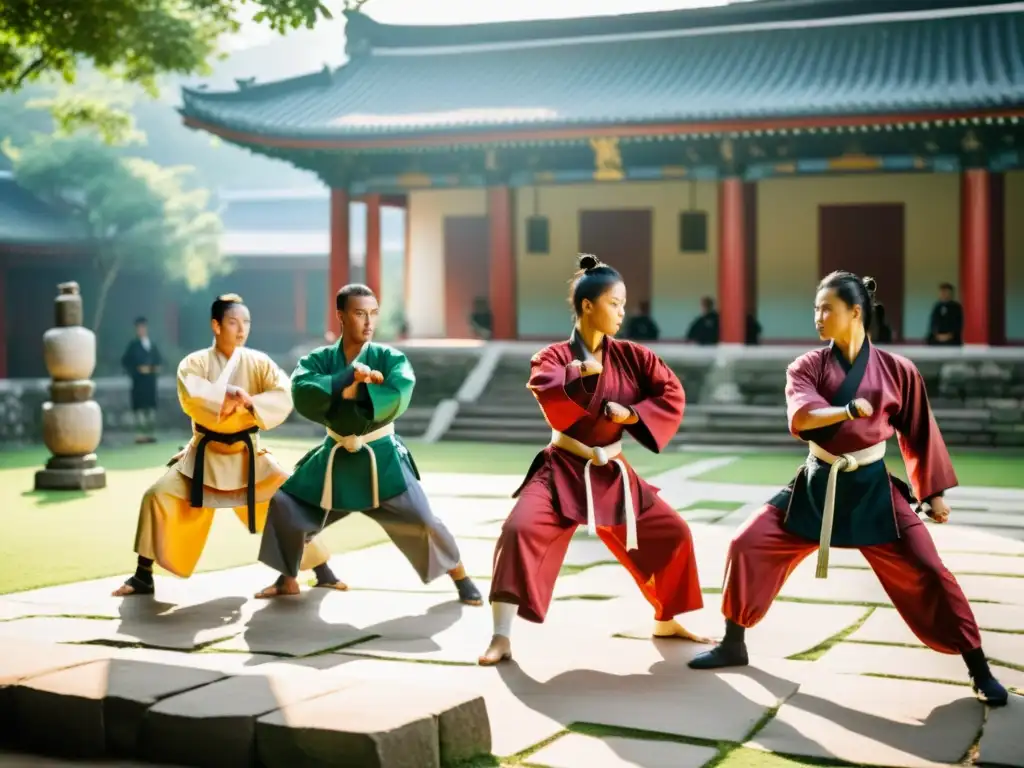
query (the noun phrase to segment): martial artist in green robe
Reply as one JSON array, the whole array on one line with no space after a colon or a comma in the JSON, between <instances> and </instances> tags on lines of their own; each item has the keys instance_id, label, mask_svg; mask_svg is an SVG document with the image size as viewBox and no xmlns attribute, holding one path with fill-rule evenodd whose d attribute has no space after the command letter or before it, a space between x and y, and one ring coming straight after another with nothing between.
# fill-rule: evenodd
<instances>
[{"instance_id":1,"label":"martial artist in green robe","mask_svg":"<svg viewBox=\"0 0 1024 768\"><path fill-rule=\"evenodd\" d=\"M394 431L394 423L410 405L416 378L408 359L397 349L371 341L379 310L377 299L368 287L356 284L343 287L337 294L336 304L343 337L334 345L318 348L300 360L291 380L294 409L306 418L324 425L327 433L323 443L306 454L271 500L258 559L281 574L276 583L257 595L263 597L298 593L297 575L305 543L329 525L354 512L362 512L380 524L426 584L446 572L454 579L461 602L482 605L482 597L462 566L458 546L443 522L433 514L410 451Z\"/></svg>"}]
</instances>

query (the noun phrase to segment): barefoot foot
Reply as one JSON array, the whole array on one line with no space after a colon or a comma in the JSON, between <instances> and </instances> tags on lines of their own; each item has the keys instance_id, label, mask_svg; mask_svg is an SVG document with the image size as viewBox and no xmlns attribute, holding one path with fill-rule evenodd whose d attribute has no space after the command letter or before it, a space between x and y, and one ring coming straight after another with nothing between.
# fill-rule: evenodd
<instances>
[{"instance_id":1,"label":"barefoot foot","mask_svg":"<svg viewBox=\"0 0 1024 768\"><path fill-rule=\"evenodd\" d=\"M696 635L685 629L676 619L665 621L655 621L654 628L652 633L655 638L676 638L701 644L711 644L715 641L709 638Z\"/></svg>"},{"instance_id":2,"label":"barefoot foot","mask_svg":"<svg viewBox=\"0 0 1024 768\"><path fill-rule=\"evenodd\" d=\"M136 595L153 595L155 591L154 583L144 581L133 575L128 579L117 589L112 594L113 597L124 597Z\"/></svg>"},{"instance_id":3,"label":"barefoot foot","mask_svg":"<svg viewBox=\"0 0 1024 768\"><path fill-rule=\"evenodd\" d=\"M511 647L509 638L501 635L494 635L487 649L483 655L479 657L478 662L480 666L491 666L512 659Z\"/></svg>"},{"instance_id":4,"label":"barefoot foot","mask_svg":"<svg viewBox=\"0 0 1024 768\"><path fill-rule=\"evenodd\" d=\"M281 577L275 583L255 594L255 599L269 599L281 596L291 596L299 594L300 588L296 578Z\"/></svg>"},{"instance_id":5,"label":"barefoot foot","mask_svg":"<svg viewBox=\"0 0 1024 768\"><path fill-rule=\"evenodd\" d=\"M335 580L333 581L325 581L327 582L316 581L312 586L316 588L321 588L330 589L338 591L348 591L349 588L347 584L339 580Z\"/></svg>"}]
</instances>

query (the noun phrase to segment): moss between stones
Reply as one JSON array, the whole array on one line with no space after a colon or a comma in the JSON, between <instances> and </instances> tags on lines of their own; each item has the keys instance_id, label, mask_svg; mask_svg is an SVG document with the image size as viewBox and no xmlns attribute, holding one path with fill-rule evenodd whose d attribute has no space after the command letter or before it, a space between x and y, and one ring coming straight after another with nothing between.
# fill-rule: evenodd
<instances>
[{"instance_id":1,"label":"moss between stones","mask_svg":"<svg viewBox=\"0 0 1024 768\"><path fill-rule=\"evenodd\" d=\"M816 661L835 645L842 641L861 627L873 613L875 609L874 607L868 609L859 619L847 627L810 649L806 651L789 656L787 660L800 661Z\"/></svg>"}]
</instances>

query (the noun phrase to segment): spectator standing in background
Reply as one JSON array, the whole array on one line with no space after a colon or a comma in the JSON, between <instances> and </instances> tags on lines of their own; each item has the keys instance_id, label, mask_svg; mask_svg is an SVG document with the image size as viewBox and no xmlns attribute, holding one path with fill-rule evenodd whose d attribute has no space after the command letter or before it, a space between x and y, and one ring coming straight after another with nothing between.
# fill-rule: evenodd
<instances>
[{"instance_id":1,"label":"spectator standing in background","mask_svg":"<svg viewBox=\"0 0 1024 768\"><path fill-rule=\"evenodd\" d=\"M714 306L714 300L710 297L702 297L701 302L701 314L691 324L687 332L687 339L699 345L716 345L719 340L719 315Z\"/></svg>"},{"instance_id":2,"label":"spectator standing in background","mask_svg":"<svg viewBox=\"0 0 1024 768\"><path fill-rule=\"evenodd\" d=\"M131 380L131 406L133 413L133 418L137 432L136 443L156 443L155 433L157 400L157 381L162 359L157 347L148 336L148 324L146 318L141 316L135 319L136 338L129 343L122 357L122 365Z\"/></svg>"},{"instance_id":3,"label":"spectator standing in background","mask_svg":"<svg viewBox=\"0 0 1024 768\"><path fill-rule=\"evenodd\" d=\"M927 339L929 345L961 346L964 319L962 305L954 299L955 289L951 283L942 283L939 287L939 299L934 306L932 311Z\"/></svg>"},{"instance_id":4,"label":"spectator standing in background","mask_svg":"<svg viewBox=\"0 0 1024 768\"><path fill-rule=\"evenodd\" d=\"M627 320L625 338L636 341L657 341L660 333L659 328L651 316L650 309L650 302L645 300L639 303L639 312Z\"/></svg>"}]
</instances>

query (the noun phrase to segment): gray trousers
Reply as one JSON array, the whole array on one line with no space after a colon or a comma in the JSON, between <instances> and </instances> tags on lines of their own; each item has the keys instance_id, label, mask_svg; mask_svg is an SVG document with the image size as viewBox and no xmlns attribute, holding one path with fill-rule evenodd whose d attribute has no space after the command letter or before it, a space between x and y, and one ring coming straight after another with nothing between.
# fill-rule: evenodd
<instances>
[{"instance_id":1,"label":"gray trousers","mask_svg":"<svg viewBox=\"0 0 1024 768\"><path fill-rule=\"evenodd\" d=\"M402 465L408 489L398 496L382 501L378 508L362 512L381 526L413 567L423 583L428 583L456 567L462 559L455 539L441 520L434 515L422 486L411 471ZM353 513L344 511L331 511L325 518L324 511L279 489L270 501L258 558L260 562L287 576L297 577L305 543L326 527Z\"/></svg>"}]
</instances>

